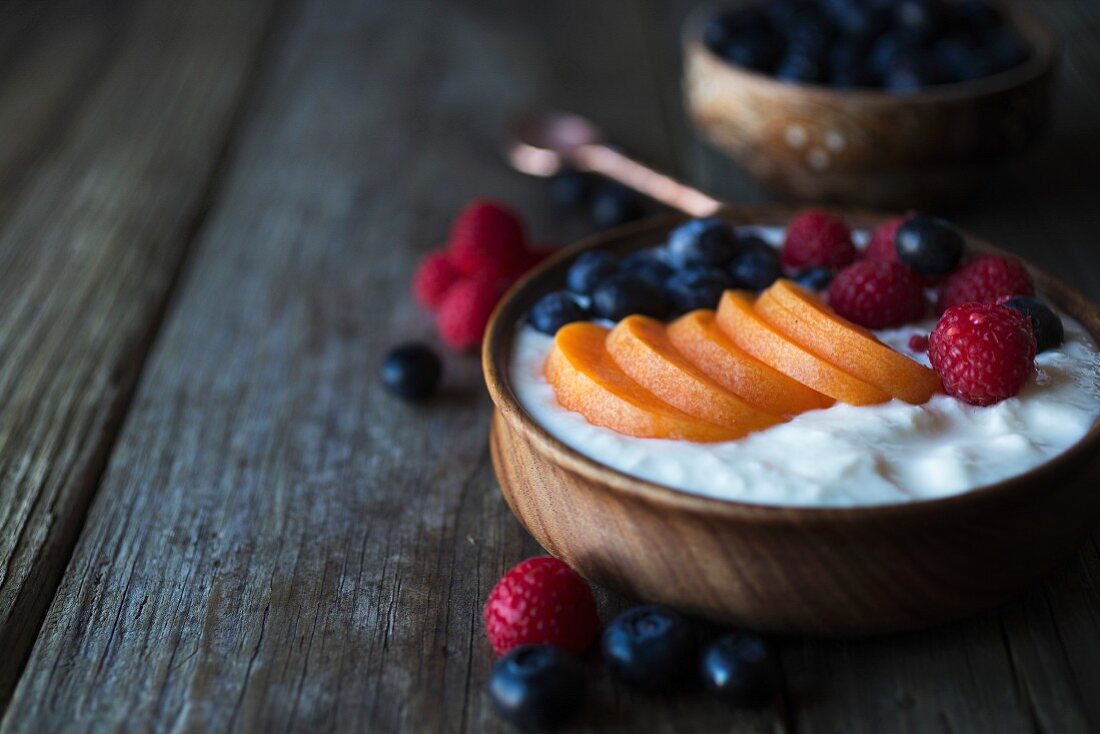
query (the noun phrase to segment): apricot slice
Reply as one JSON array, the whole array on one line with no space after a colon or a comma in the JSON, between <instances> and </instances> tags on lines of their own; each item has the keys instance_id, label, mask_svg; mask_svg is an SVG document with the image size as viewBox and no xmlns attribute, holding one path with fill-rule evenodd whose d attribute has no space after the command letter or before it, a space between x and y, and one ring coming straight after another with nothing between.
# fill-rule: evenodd
<instances>
[{"instance_id":1,"label":"apricot slice","mask_svg":"<svg viewBox=\"0 0 1100 734\"><path fill-rule=\"evenodd\" d=\"M722 297L716 318L719 327L734 343L753 356L807 386L837 400L854 405L875 404L891 400L888 393L842 370L790 340L755 311L751 294L738 291L727 291Z\"/></svg>"},{"instance_id":2,"label":"apricot slice","mask_svg":"<svg viewBox=\"0 0 1100 734\"><path fill-rule=\"evenodd\" d=\"M692 363L716 382L755 406L778 415L793 415L810 410L828 407L834 403L832 399L804 385L751 356L737 346L718 328L713 311L702 309L684 315L666 327L671 344Z\"/></svg>"},{"instance_id":3,"label":"apricot slice","mask_svg":"<svg viewBox=\"0 0 1100 734\"><path fill-rule=\"evenodd\" d=\"M892 396L913 404L922 404L940 389L940 380L935 372L880 342L873 333L839 316L815 295L790 281L779 280L758 298L755 305L756 311L775 328L790 339L851 374L883 390Z\"/></svg>"},{"instance_id":4,"label":"apricot slice","mask_svg":"<svg viewBox=\"0 0 1100 734\"><path fill-rule=\"evenodd\" d=\"M588 422L634 437L680 439L701 442L712 442L732 440L742 435L741 431L693 417L660 400L626 375L613 360L606 347L608 329L589 322L574 322L558 330L544 367L545 375L561 405L584 416Z\"/></svg>"},{"instance_id":5,"label":"apricot slice","mask_svg":"<svg viewBox=\"0 0 1100 734\"><path fill-rule=\"evenodd\" d=\"M636 382L665 402L690 415L736 430L742 435L780 423L783 418L755 407L711 379L679 353L670 341L664 323L645 316L635 315L624 319L612 329L607 338L607 350L620 369Z\"/></svg>"}]
</instances>

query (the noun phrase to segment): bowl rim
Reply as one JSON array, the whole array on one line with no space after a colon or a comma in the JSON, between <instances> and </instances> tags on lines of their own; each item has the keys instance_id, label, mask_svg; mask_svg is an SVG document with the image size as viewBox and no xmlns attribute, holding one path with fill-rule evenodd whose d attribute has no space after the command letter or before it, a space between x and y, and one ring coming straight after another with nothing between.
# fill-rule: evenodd
<instances>
[{"instance_id":1,"label":"bowl rim","mask_svg":"<svg viewBox=\"0 0 1100 734\"><path fill-rule=\"evenodd\" d=\"M898 104L931 104L976 99L1021 87L1049 73L1054 67L1056 55L1055 35L1048 26L1018 4L990 0L1009 20L1012 27L1032 45L1033 53L1026 61L1002 72L972 80L935 85L910 93L894 93L878 88L836 88L820 84L786 83L766 74L731 63L712 51L701 39L704 21L717 10L757 4L758 0L713 0L695 7L686 17L681 36L686 59L693 50L720 64L722 69L741 83L753 85L771 95L797 96L806 99L851 101L867 105L892 106Z\"/></svg>"},{"instance_id":2,"label":"bowl rim","mask_svg":"<svg viewBox=\"0 0 1100 734\"><path fill-rule=\"evenodd\" d=\"M1086 434L1071 446L1050 459L1018 475L943 497L896 502L846 506L807 506L767 504L705 496L635 477L598 462L563 443L538 423L519 402L510 382L510 356L516 329L526 311L524 300L533 300L532 290L543 290L550 274L581 252L599 247L614 249L634 242L636 250L645 246L638 241L645 236L654 236L689 218L684 214L663 214L585 238L565 248L527 273L508 290L492 314L482 348L483 375L496 409L511 428L519 431L554 463L635 500L666 509L704 513L715 518L749 520L761 524L819 526L932 515L971 505L1000 503L1030 492L1042 491L1047 479L1057 479L1064 471L1083 470L1100 452L1100 415ZM1044 297L1083 325L1096 342L1100 344L1100 308L1079 290L1028 261L967 232L968 245L978 245L975 249L1013 256L1024 262ZM781 226L802 207L782 205L730 206L718 215L739 225ZM833 207L827 209L864 228L896 215L864 209Z\"/></svg>"}]
</instances>

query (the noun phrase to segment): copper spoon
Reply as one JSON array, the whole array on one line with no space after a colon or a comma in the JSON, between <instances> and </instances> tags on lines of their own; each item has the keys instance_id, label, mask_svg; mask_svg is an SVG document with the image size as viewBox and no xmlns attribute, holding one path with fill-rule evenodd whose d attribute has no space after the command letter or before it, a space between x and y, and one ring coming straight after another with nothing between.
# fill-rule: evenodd
<instances>
[{"instance_id":1,"label":"copper spoon","mask_svg":"<svg viewBox=\"0 0 1100 734\"><path fill-rule=\"evenodd\" d=\"M531 175L548 177L567 167L600 174L694 217L712 216L725 207L724 203L636 160L607 144L603 132L593 123L585 118L570 113L548 112L520 115L512 120L508 128L507 157L513 168Z\"/></svg>"}]
</instances>

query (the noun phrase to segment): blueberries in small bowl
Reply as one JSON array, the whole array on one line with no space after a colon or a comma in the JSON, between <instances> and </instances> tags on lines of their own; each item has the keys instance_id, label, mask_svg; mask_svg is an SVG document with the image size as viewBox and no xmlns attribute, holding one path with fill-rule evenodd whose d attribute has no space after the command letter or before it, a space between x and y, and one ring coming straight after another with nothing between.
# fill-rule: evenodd
<instances>
[{"instance_id":1,"label":"blueberries in small bowl","mask_svg":"<svg viewBox=\"0 0 1100 734\"><path fill-rule=\"evenodd\" d=\"M539 331L549 335L554 335L563 326L569 323L585 320L588 315L586 310L571 293L563 291L556 291L544 295L534 304L529 314L529 320L532 326Z\"/></svg>"},{"instance_id":2,"label":"blueberries in small bowl","mask_svg":"<svg viewBox=\"0 0 1100 734\"><path fill-rule=\"evenodd\" d=\"M658 605L646 605L633 608L623 613L607 626L602 637L602 651L608 669L618 678L637 688L652 692L668 691L681 686L692 678L696 661L697 639L695 631L688 620L670 608Z\"/></svg>"},{"instance_id":3,"label":"blueberries in small bowl","mask_svg":"<svg viewBox=\"0 0 1100 734\"><path fill-rule=\"evenodd\" d=\"M778 252L757 236L746 237L742 242L742 253L731 263L730 270L736 287L751 290L764 290L782 275Z\"/></svg>"},{"instance_id":4,"label":"blueberries in small bowl","mask_svg":"<svg viewBox=\"0 0 1100 734\"><path fill-rule=\"evenodd\" d=\"M674 271L654 250L642 250L629 254L620 261L620 271L638 276L657 287L662 287Z\"/></svg>"},{"instance_id":5,"label":"blueberries in small bowl","mask_svg":"<svg viewBox=\"0 0 1100 734\"><path fill-rule=\"evenodd\" d=\"M442 373L442 363L435 351L425 344L413 342L398 346L387 353L382 363L380 372L383 385L392 394L409 401L418 401L429 397L437 389Z\"/></svg>"},{"instance_id":6,"label":"blueberries in small bowl","mask_svg":"<svg viewBox=\"0 0 1100 734\"><path fill-rule=\"evenodd\" d=\"M667 299L676 312L681 313L704 308L716 308L724 290L736 287L734 280L727 271L715 266L693 266L679 271L672 275L665 284Z\"/></svg>"},{"instance_id":7,"label":"blueberries in small bowl","mask_svg":"<svg viewBox=\"0 0 1100 734\"><path fill-rule=\"evenodd\" d=\"M570 720L580 708L586 685L585 672L580 662L564 651L548 645L525 645L512 649L493 666L488 685L489 695L495 709L501 717L522 730L544 730L559 726Z\"/></svg>"},{"instance_id":8,"label":"blueberries in small bowl","mask_svg":"<svg viewBox=\"0 0 1100 734\"><path fill-rule=\"evenodd\" d=\"M708 690L731 703L748 706L760 706L768 703L776 694L778 687L778 669L770 651L764 640L751 634L735 632L719 637L704 650L701 660L701 672L704 683Z\"/></svg>"},{"instance_id":9,"label":"blueberries in small bowl","mask_svg":"<svg viewBox=\"0 0 1100 734\"><path fill-rule=\"evenodd\" d=\"M1021 312L1030 318L1037 345L1037 351L1041 352L1059 346L1064 340L1064 326L1059 316L1045 303L1038 298L1027 296L1016 296L1004 302L1004 305Z\"/></svg>"},{"instance_id":10,"label":"blueberries in small bowl","mask_svg":"<svg viewBox=\"0 0 1100 734\"><path fill-rule=\"evenodd\" d=\"M616 322L632 314L640 314L662 319L668 312L663 291L641 277L627 273L616 273L603 280L592 292L591 310L595 316Z\"/></svg>"},{"instance_id":11,"label":"blueberries in small bowl","mask_svg":"<svg viewBox=\"0 0 1100 734\"><path fill-rule=\"evenodd\" d=\"M965 246L964 237L958 229L944 220L924 215L918 215L906 220L897 231L895 235L895 247L899 261L914 271L924 275L942 275L955 269L961 259Z\"/></svg>"},{"instance_id":12,"label":"blueberries in small bowl","mask_svg":"<svg viewBox=\"0 0 1100 734\"><path fill-rule=\"evenodd\" d=\"M668 240L668 252L671 263L676 267L685 267L699 265L724 265L730 262L739 251L739 244L733 228L730 224L719 219L708 218L691 220L673 230Z\"/></svg>"},{"instance_id":13,"label":"blueberries in small bowl","mask_svg":"<svg viewBox=\"0 0 1100 734\"><path fill-rule=\"evenodd\" d=\"M592 196L590 213L593 223L599 228L603 229L615 227L641 218L645 213L645 207L642 200L636 192L617 184L606 184L598 189Z\"/></svg>"},{"instance_id":14,"label":"blueberries in small bowl","mask_svg":"<svg viewBox=\"0 0 1100 734\"><path fill-rule=\"evenodd\" d=\"M566 286L570 291L580 294L590 294L598 284L619 270L619 264L617 259L609 253L601 250L592 250L581 254L575 259L566 276Z\"/></svg>"}]
</instances>

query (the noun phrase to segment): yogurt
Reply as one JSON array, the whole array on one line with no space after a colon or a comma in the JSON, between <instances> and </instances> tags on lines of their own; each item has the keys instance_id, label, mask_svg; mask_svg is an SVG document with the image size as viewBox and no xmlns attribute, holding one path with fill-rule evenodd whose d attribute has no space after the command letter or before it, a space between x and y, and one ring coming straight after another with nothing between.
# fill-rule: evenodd
<instances>
[{"instance_id":1,"label":"yogurt","mask_svg":"<svg viewBox=\"0 0 1100 734\"><path fill-rule=\"evenodd\" d=\"M1062 314L1066 340L1060 347L1036 355L1036 373L1019 395L988 407L974 407L941 393L919 407L897 400L874 406L837 405L801 414L786 422L735 441L715 443L635 438L588 423L584 417L560 406L542 371L553 338L520 325L511 362L512 383L521 406L553 436L580 453L621 472L682 491L715 498L770 505L840 507L898 503L954 495L1026 472L1060 454L1083 437L1100 415L1100 350L1082 325ZM906 346L911 335L931 332L935 320L875 333L881 341L927 365L927 354L911 354Z\"/></svg>"}]
</instances>

